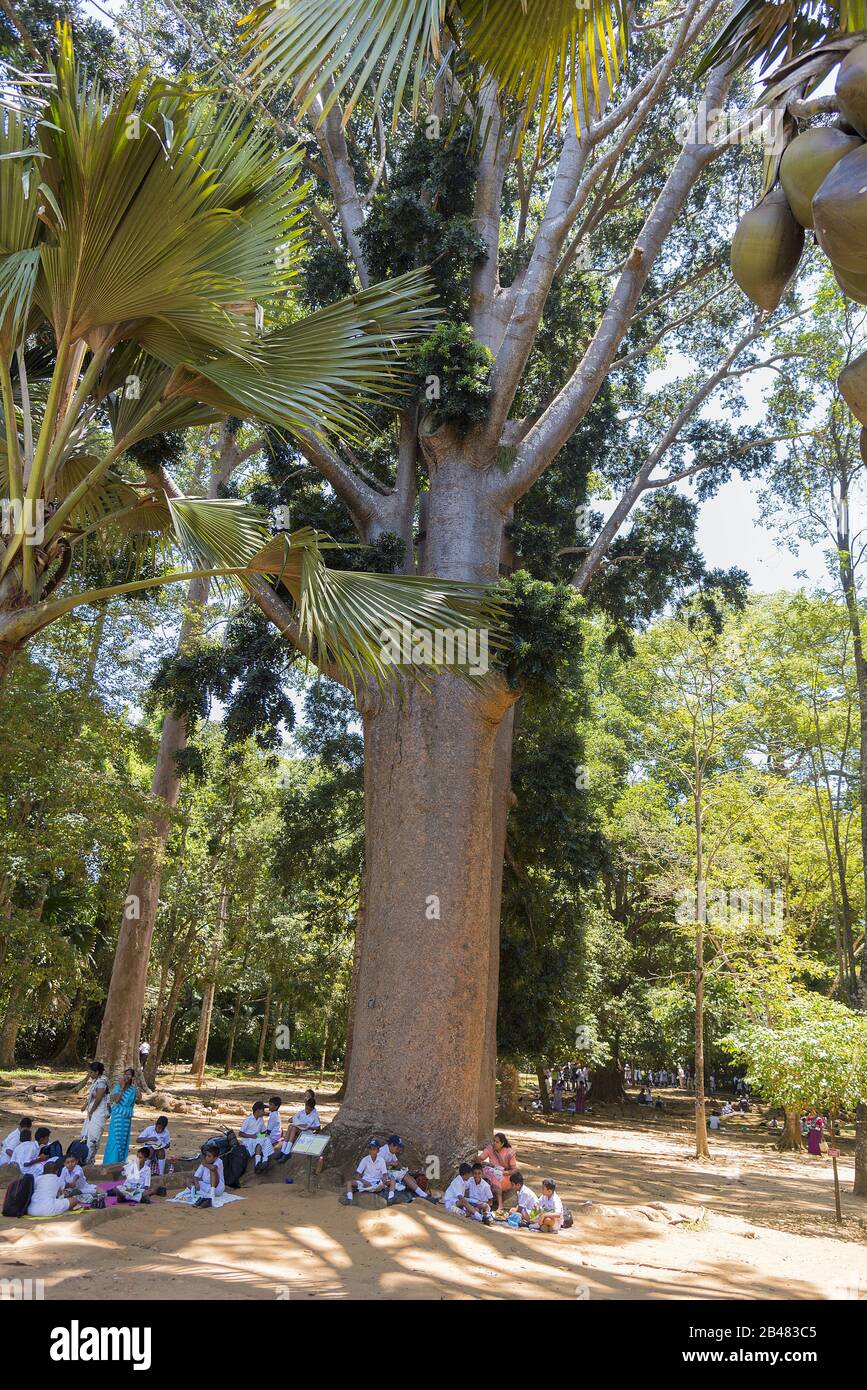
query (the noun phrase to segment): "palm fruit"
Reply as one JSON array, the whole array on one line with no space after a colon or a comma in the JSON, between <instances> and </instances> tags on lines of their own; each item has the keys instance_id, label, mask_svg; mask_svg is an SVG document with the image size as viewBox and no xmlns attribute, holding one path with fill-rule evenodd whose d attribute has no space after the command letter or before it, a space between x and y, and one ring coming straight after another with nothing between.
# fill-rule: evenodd
<instances>
[{"instance_id":1,"label":"palm fruit","mask_svg":"<svg viewBox=\"0 0 867 1390\"><path fill-rule=\"evenodd\" d=\"M834 265L845 271L860 273L867 273L867 167L867 144L848 154L833 167L820 186L813 200L813 212L816 235L820 245Z\"/></svg>"},{"instance_id":2,"label":"palm fruit","mask_svg":"<svg viewBox=\"0 0 867 1390\"><path fill-rule=\"evenodd\" d=\"M862 425L867 425L867 351L848 365L838 377L838 387L849 408Z\"/></svg>"},{"instance_id":3,"label":"palm fruit","mask_svg":"<svg viewBox=\"0 0 867 1390\"><path fill-rule=\"evenodd\" d=\"M851 50L840 66L835 86L838 105L844 119L867 140L867 42L863 42Z\"/></svg>"},{"instance_id":4,"label":"palm fruit","mask_svg":"<svg viewBox=\"0 0 867 1390\"><path fill-rule=\"evenodd\" d=\"M832 265L833 272L840 288L847 297L861 304L867 304L867 273L860 274L847 271L836 265Z\"/></svg>"},{"instance_id":5,"label":"palm fruit","mask_svg":"<svg viewBox=\"0 0 867 1390\"><path fill-rule=\"evenodd\" d=\"M731 269L736 282L757 307L769 312L777 307L797 267L804 246L804 228L795 220L782 188L777 187L765 196L760 203L742 217L734 234L731 249Z\"/></svg>"},{"instance_id":6,"label":"palm fruit","mask_svg":"<svg viewBox=\"0 0 867 1390\"><path fill-rule=\"evenodd\" d=\"M812 200L830 170L845 156L861 146L862 142L857 136L851 136L834 127L818 127L803 132L788 144L782 156L780 168L780 181L794 216L807 229L813 228Z\"/></svg>"}]
</instances>

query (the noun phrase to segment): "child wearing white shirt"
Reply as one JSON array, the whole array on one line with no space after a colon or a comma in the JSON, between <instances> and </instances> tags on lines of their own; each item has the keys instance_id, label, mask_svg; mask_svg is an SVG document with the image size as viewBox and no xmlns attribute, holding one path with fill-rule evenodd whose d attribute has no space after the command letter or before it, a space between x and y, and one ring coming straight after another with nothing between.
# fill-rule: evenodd
<instances>
[{"instance_id":1,"label":"child wearing white shirt","mask_svg":"<svg viewBox=\"0 0 867 1390\"><path fill-rule=\"evenodd\" d=\"M202 1150L202 1162L193 1174L193 1185L198 1195L194 1205L198 1207L212 1205L215 1199L222 1197L225 1193L225 1184L223 1163L214 1150L206 1148Z\"/></svg>"},{"instance_id":2,"label":"child wearing white shirt","mask_svg":"<svg viewBox=\"0 0 867 1390\"><path fill-rule=\"evenodd\" d=\"M14 1161L13 1157L14 1151L21 1142L21 1132L26 1129L30 1132L32 1125L31 1117L22 1117L17 1128L12 1130L1 1143L0 1150L0 1162L9 1163Z\"/></svg>"},{"instance_id":3,"label":"child wearing white shirt","mask_svg":"<svg viewBox=\"0 0 867 1390\"><path fill-rule=\"evenodd\" d=\"M483 1166L479 1161L472 1165L470 1177L466 1185L466 1200L471 1208L473 1218L482 1221L486 1224L492 1224L491 1204L493 1200L493 1192L483 1175Z\"/></svg>"},{"instance_id":4,"label":"child wearing white shirt","mask_svg":"<svg viewBox=\"0 0 867 1390\"><path fill-rule=\"evenodd\" d=\"M558 1232L561 1228L563 1219L563 1206L562 1201L556 1191L556 1186L554 1180L543 1180L543 1191L538 1204L542 1214L539 1219L538 1224L540 1231Z\"/></svg>"},{"instance_id":5,"label":"child wearing white shirt","mask_svg":"<svg viewBox=\"0 0 867 1390\"><path fill-rule=\"evenodd\" d=\"M304 1107L295 1114L291 1121L277 1162L285 1162L291 1154L294 1143L302 1132L317 1132L322 1125L316 1108L315 1093L309 1089L305 1094Z\"/></svg>"},{"instance_id":6,"label":"child wearing white shirt","mask_svg":"<svg viewBox=\"0 0 867 1390\"><path fill-rule=\"evenodd\" d=\"M523 1175L518 1170L511 1174L511 1186L516 1192L516 1209L519 1215L521 1226L530 1226L538 1220L539 1200L535 1193L524 1183Z\"/></svg>"},{"instance_id":7,"label":"child wearing white shirt","mask_svg":"<svg viewBox=\"0 0 867 1390\"><path fill-rule=\"evenodd\" d=\"M369 1142L367 1154L361 1158L356 1170L356 1177L348 1182L346 1188L346 1201L352 1204L354 1191L365 1192L382 1191L384 1187L388 1187L388 1201L393 1203L395 1192L395 1181L390 1175L384 1157L380 1154L381 1145L377 1139L373 1138Z\"/></svg>"},{"instance_id":8,"label":"child wearing white shirt","mask_svg":"<svg viewBox=\"0 0 867 1390\"><path fill-rule=\"evenodd\" d=\"M119 1201L148 1204L151 1200L147 1194L151 1184L151 1171L150 1160L153 1152L147 1147L142 1147L135 1156L131 1156L123 1167L123 1182L114 1189Z\"/></svg>"},{"instance_id":9,"label":"child wearing white shirt","mask_svg":"<svg viewBox=\"0 0 867 1390\"><path fill-rule=\"evenodd\" d=\"M472 1166L466 1162L460 1165L458 1174L450 1183L443 1196L443 1203L445 1211L466 1217L471 1217L473 1212L467 1199L467 1187L468 1181L472 1174Z\"/></svg>"},{"instance_id":10,"label":"child wearing white shirt","mask_svg":"<svg viewBox=\"0 0 867 1390\"><path fill-rule=\"evenodd\" d=\"M38 1158L40 1146L33 1138L31 1130L23 1127L20 1132L20 1139L11 1156L10 1162L17 1165L22 1173L28 1172L33 1173L32 1165Z\"/></svg>"},{"instance_id":11,"label":"child wearing white shirt","mask_svg":"<svg viewBox=\"0 0 867 1390\"><path fill-rule=\"evenodd\" d=\"M250 1113L241 1124L238 1133L240 1141L254 1161L254 1172L264 1172L274 1149L267 1132L265 1121L265 1107L263 1102L258 1101L253 1104Z\"/></svg>"},{"instance_id":12,"label":"child wearing white shirt","mask_svg":"<svg viewBox=\"0 0 867 1390\"><path fill-rule=\"evenodd\" d=\"M165 1166L169 1148L171 1144L171 1137L166 1116L160 1116L153 1125L147 1126L138 1136L139 1141L145 1142L152 1151L151 1167L161 1175L165 1174Z\"/></svg>"},{"instance_id":13,"label":"child wearing white shirt","mask_svg":"<svg viewBox=\"0 0 867 1390\"><path fill-rule=\"evenodd\" d=\"M74 1156L68 1155L64 1160L59 1172L60 1182L60 1195L66 1197L78 1196L84 1198L91 1198L95 1193L96 1189L87 1182L83 1169Z\"/></svg>"},{"instance_id":14,"label":"child wearing white shirt","mask_svg":"<svg viewBox=\"0 0 867 1390\"><path fill-rule=\"evenodd\" d=\"M35 1177L33 1193L27 1211L27 1215L42 1217L60 1215L67 1211L76 1209L83 1204L76 1196L61 1196L60 1159L49 1159L45 1164L43 1171Z\"/></svg>"},{"instance_id":15,"label":"child wearing white shirt","mask_svg":"<svg viewBox=\"0 0 867 1390\"><path fill-rule=\"evenodd\" d=\"M279 1147L282 1137L282 1123L280 1113L280 1107L282 1103L282 1098L278 1096L271 1096L268 1103L268 1112L266 1116L266 1126L269 1138L275 1151Z\"/></svg>"}]
</instances>

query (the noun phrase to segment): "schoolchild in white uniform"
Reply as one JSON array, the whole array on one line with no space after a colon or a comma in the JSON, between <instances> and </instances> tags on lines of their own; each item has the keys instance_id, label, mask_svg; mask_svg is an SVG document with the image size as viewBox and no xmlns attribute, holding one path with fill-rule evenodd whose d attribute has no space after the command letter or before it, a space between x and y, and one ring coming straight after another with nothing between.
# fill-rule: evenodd
<instances>
[{"instance_id":1,"label":"schoolchild in white uniform","mask_svg":"<svg viewBox=\"0 0 867 1390\"><path fill-rule=\"evenodd\" d=\"M225 1195L225 1184L223 1164L222 1160L214 1150L206 1146L201 1153L202 1161L193 1176L193 1184L197 1194L195 1207L211 1206L215 1200Z\"/></svg>"},{"instance_id":2,"label":"schoolchild in white uniform","mask_svg":"<svg viewBox=\"0 0 867 1390\"><path fill-rule=\"evenodd\" d=\"M493 1199L493 1192L490 1186L484 1178L483 1166L479 1161L472 1165L471 1174L466 1186L466 1199L472 1209L474 1218L490 1225L493 1221L491 1206Z\"/></svg>"},{"instance_id":3,"label":"schoolchild in white uniform","mask_svg":"<svg viewBox=\"0 0 867 1390\"><path fill-rule=\"evenodd\" d=\"M539 1229L543 1231L557 1232L561 1229L563 1220L563 1203L556 1190L556 1183L552 1180L543 1180L542 1186L543 1190L538 1203L541 1213L538 1223Z\"/></svg>"},{"instance_id":4,"label":"schoolchild in white uniform","mask_svg":"<svg viewBox=\"0 0 867 1390\"><path fill-rule=\"evenodd\" d=\"M274 1151L272 1143L268 1136L265 1119L265 1107L263 1102L258 1101L253 1104L250 1113L241 1124L238 1133L240 1141L254 1161L254 1172L261 1172L265 1170L269 1160Z\"/></svg>"},{"instance_id":5,"label":"schoolchild in white uniform","mask_svg":"<svg viewBox=\"0 0 867 1390\"><path fill-rule=\"evenodd\" d=\"M424 1199L435 1203L439 1200L423 1189L409 1173L408 1168L403 1164L402 1154L404 1146L402 1139L397 1135L392 1135L381 1149L380 1153L384 1160L391 1176L395 1181L397 1190L401 1190L401 1186L406 1187L412 1193L414 1198Z\"/></svg>"},{"instance_id":6,"label":"schoolchild in white uniform","mask_svg":"<svg viewBox=\"0 0 867 1390\"><path fill-rule=\"evenodd\" d=\"M166 1160L171 1143L171 1137L166 1116L160 1116L153 1125L148 1126L138 1135L138 1140L146 1144L152 1151L151 1168L161 1175L165 1173Z\"/></svg>"},{"instance_id":7,"label":"schoolchild in white uniform","mask_svg":"<svg viewBox=\"0 0 867 1390\"><path fill-rule=\"evenodd\" d=\"M119 1200L137 1204L151 1202L148 1193L151 1183L151 1166L152 1150L144 1145L136 1155L131 1155L123 1169L123 1180L114 1190Z\"/></svg>"},{"instance_id":8,"label":"schoolchild in white uniform","mask_svg":"<svg viewBox=\"0 0 867 1390\"><path fill-rule=\"evenodd\" d=\"M83 1169L74 1156L69 1155L64 1159L59 1174L61 1182L60 1195L67 1197L77 1196L83 1198L91 1198L95 1193L96 1189L87 1182Z\"/></svg>"},{"instance_id":9,"label":"schoolchild in white uniform","mask_svg":"<svg viewBox=\"0 0 867 1390\"><path fill-rule=\"evenodd\" d=\"M43 1171L36 1175L34 1182L34 1189L27 1211L27 1215L42 1217L60 1215L67 1211L75 1209L83 1205L76 1196L62 1196L60 1171L61 1161L57 1159L49 1159L45 1164Z\"/></svg>"},{"instance_id":10,"label":"schoolchild in white uniform","mask_svg":"<svg viewBox=\"0 0 867 1390\"><path fill-rule=\"evenodd\" d=\"M472 1174L472 1167L468 1162L460 1165L458 1174L449 1185L443 1196L443 1203L445 1211L466 1217L472 1217L474 1213L466 1197L467 1184Z\"/></svg>"},{"instance_id":11,"label":"schoolchild in white uniform","mask_svg":"<svg viewBox=\"0 0 867 1390\"><path fill-rule=\"evenodd\" d=\"M376 1192L388 1187L388 1202L394 1201L395 1182L389 1173L387 1164L381 1153L381 1145L377 1139L373 1138L369 1142L367 1154L362 1157L356 1169L356 1176L346 1184L346 1201L352 1203L354 1191L365 1192Z\"/></svg>"},{"instance_id":12,"label":"schoolchild in white uniform","mask_svg":"<svg viewBox=\"0 0 867 1390\"><path fill-rule=\"evenodd\" d=\"M21 1141L21 1133L23 1129L32 1130L32 1121L30 1117L22 1117L17 1127L11 1131L2 1142L0 1149L0 1162L7 1163L13 1162L13 1153Z\"/></svg>"},{"instance_id":13,"label":"schoolchild in white uniform","mask_svg":"<svg viewBox=\"0 0 867 1390\"><path fill-rule=\"evenodd\" d=\"M38 1160L40 1145L34 1140L31 1130L23 1127L20 1132L20 1140L13 1152L10 1161L18 1166L22 1173L33 1173L33 1163Z\"/></svg>"},{"instance_id":14,"label":"schoolchild in white uniform","mask_svg":"<svg viewBox=\"0 0 867 1390\"><path fill-rule=\"evenodd\" d=\"M277 1161L282 1162L286 1161L291 1154L293 1146L300 1134L304 1132L317 1132L321 1126L321 1121L315 1103L315 1093L309 1089L306 1094L304 1107L293 1115Z\"/></svg>"},{"instance_id":15,"label":"schoolchild in white uniform","mask_svg":"<svg viewBox=\"0 0 867 1390\"><path fill-rule=\"evenodd\" d=\"M282 1140L282 1122L280 1114L280 1107L282 1103L282 1098L278 1096L271 1096L268 1103L268 1112L266 1116L266 1126L269 1138L275 1151L279 1148Z\"/></svg>"},{"instance_id":16,"label":"schoolchild in white uniform","mask_svg":"<svg viewBox=\"0 0 867 1390\"><path fill-rule=\"evenodd\" d=\"M539 1200L535 1193L526 1185L520 1171L516 1171L511 1174L511 1186L516 1192L516 1209L519 1213L521 1226L529 1226L538 1220Z\"/></svg>"},{"instance_id":17,"label":"schoolchild in white uniform","mask_svg":"<svg viewBox=\"0 0 867 1390\"><path fill-rule=\"evenodd\" d=\"M38 1150L37 1157L28 1164L25 1171L29 1172L35 1177L43 1171L45 1163L52 1157L58 1157L58 1155L50 1155L45 1153L45 1149L50 1142L51 1132L49 1128L43 1126L36 1129L33 1133L33 1141L37 1144Z\"/></svg>"}]
</instances>

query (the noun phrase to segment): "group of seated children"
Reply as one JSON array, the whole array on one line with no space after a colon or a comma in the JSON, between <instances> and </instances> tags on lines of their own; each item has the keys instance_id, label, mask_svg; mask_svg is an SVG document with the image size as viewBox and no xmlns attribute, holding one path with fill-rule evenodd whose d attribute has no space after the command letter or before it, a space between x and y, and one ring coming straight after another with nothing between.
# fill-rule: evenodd
<instances>
[{"instance_id":1,"label":"group of seated children","mask_svg":"<svg viewBox=\"0 0 867 1390\"><path fill-rule=\"evenodd\" d=\"M509 1225L537 1231L557 1232L561 1228L564 1214L562 1201L556 1191L556 1183L550 1179L543 1180L542 1195L538 1196L527 1186L520 1171L516 1170L510 1174L510 1187L516 1192L516 1206L506 1220ZM492 1207L494 1199L492 1188L486 1180L481 1162L477 1161L473 1164L462 1163L459 1172L447 1189L443 1199L445 1211L490 1225L495 1217Z\"/></svg>"},{"instance_id":2,"label":"group of seated children","mask_svg":"<svg viewBox=\"0 0 867 1390\"><path fill-rule=\"evenodd\" d=\"M358 1164L355 1176L346 1184L345 1201L352 1204L354 1192L366 1192L373 1193L387 1190L387 1202L394 1203L396 1192L407 1190L412 1194L408 1200L419 1198L435 1203L439 1200L429 1194L420 1183L420 1175L412 1175L402 1161L403 1140L397 1135L392 1135L383 1146L377 1138L370 1138L367 1151Z\"/></svg>"},{"instance_id":3,"label":"group of seated children","mask_svg":"<svg viewBox=\"0 0 867 1390\"><path fill-rule=\"evenodd\" d=\"M17 1165L22 1174L30 1174L36 1178L50 1158L62 1158L62 1148L58 1141L51 1141L51 1130L43 1125L33 1130L31 1117L22 1117L19 1121L18 1126L9 1133L3 1141L0 1151L0 1162Z\"/></svg>"},{"instance_id":4,"label":"group of seated children","mask_svg":"<svg viewBox=\"0 0 867 1390\"><path fill-rule=\"evenodd\" d=\"M322 1125L316 1106L315 1092L309 1088L305 1092L304 1106L293 1116L284 1137L280 1114L281 1096L273 1096L269 1099L267 1114L264 1102L258 1101L253 1103L250 1114L243 1120L238 1132L239 1140L254 1162L254 1173L262 1173L267 1170L272 1156L277 1153L276 1162L281 1163L287 1161L300 1134L304 1132L317 1132ZM286 1182L291 1183L294 1179L287 1177Z\"/></svg>"}]
</instances>

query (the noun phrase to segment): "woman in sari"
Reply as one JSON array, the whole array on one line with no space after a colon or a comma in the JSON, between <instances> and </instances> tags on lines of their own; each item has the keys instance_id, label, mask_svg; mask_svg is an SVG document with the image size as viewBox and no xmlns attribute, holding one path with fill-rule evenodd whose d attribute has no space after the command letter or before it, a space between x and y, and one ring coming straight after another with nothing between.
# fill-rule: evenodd
<instances>
[{"instance_id":1,"label":"woman in sari","mask_svg":"<svg viewBox=\"0 0 867 1390\"><path fill-rule=\"evenodd\" d=\"M88 1072L89 1087L85 1107L85 1114L80 1138L87 1144L88 1150L86 1162L91 1164L95 1159L109 1109L108 1079L104 1075L104 1064L95 1061L89 1065Z\"/></svg>"},{"instance_id":2,"label":"woman in sari","mask_svg":"<svg viewBox=\"0 0 867 1390\"><path fill-rule=\"evenodd\" d=\"M110 1164L126 1162L128 1156L133 1114L135 1105L140 1096L140 1091L136 1083L134 1070L129 1068L124 1071L121 1083L114 1086L111 1099L109 1128L103 1163Z\"/></svg>"},{"instance_id":3,"label":"woman in sari","mask_svg":"<svg viewBox=\"0 0 867 1390\"><path fill-rule=\"evenodd\" d=\"M511 1187L509 1173L517 1169L517 1157L504 1133L498 1132L493 1136L493 1140L478 1155L484 1166L483 1170L484 1176L491 1188L494 1197L496 1210L500 1214L503 1210L503 1192Z\"/></svg>"},{"instance_id":4,"label":"woman in sari","mask_svg":"<svg viewBox=\"0 0 867 1390\"><path fill-rule=\"evenodd\" d=\"M814 1120L808 1132L807 1141L808 1152L812 1155L821 1155L821 1148L823 1136L824 1125L824 1121L821 1116L817 1116Z\"/></svg>"}]
</instances>

